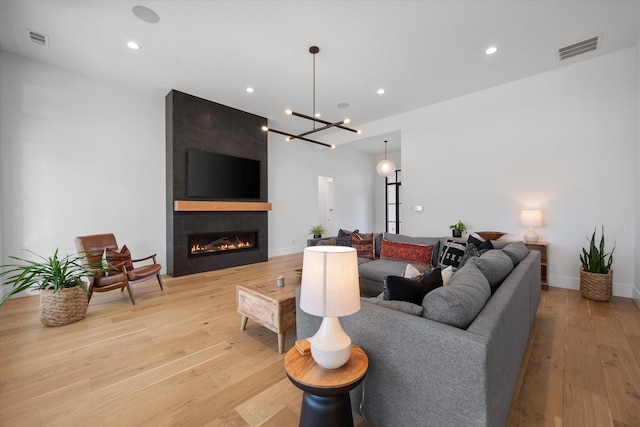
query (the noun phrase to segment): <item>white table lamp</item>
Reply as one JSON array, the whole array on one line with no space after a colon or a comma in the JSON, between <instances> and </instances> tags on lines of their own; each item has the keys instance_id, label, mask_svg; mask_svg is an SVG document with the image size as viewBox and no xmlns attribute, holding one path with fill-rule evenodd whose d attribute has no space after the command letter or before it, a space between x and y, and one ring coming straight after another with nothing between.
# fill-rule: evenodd
<instances>
[{"instance_id":1,"label":"white table lamp","mask_svg":"<svg viewBox=\"0 0 640 427\"><path fill-rule=\"evenodd\" d=\"M303 258L303 270L301 282L300 308L309 314L323 317L322 325L311 339L311 353L316 363L327 369L335 369L345 364L349 359L351 351L351 340L341 327L338 317L356 313L360 308L360 297L357 255L355 248L339 246L315 246L305 248Z\"/></svg>"},{"instance_id":2,"label":"white table lamp","mask_svg":"<svg viewBox=\"0 0 640 427\"><path fill-rule=\"evenodd\" d=\"M521 210L521 224L524 226L530 227L524 237L526 242L537 242L539 238L538 234L536 232L535 227L542 226L542 210Z\"/></svg>"}]
</instances>

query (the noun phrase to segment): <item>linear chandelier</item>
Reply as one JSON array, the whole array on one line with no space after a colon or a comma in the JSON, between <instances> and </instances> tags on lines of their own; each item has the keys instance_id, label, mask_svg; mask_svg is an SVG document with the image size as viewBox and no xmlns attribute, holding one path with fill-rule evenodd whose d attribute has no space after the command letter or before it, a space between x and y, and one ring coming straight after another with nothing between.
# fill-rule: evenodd
<instances>
[{"instance_id":1,"label":"linear chandelier","mask_svg":"<svg viewBox=\"0 0 640 427\"><path fill-rule=\"evenodd\" d=\"M333 128L337 128L359 134L361 134L360 130L354 129L344 125L350 124L350 119L346 118L337 122L331 122L319 119L316 114L315 71L316 71L315 62L315 56L321 50L316 46L310 46L309 51L313 56L313 115L311 116L300 113L288 109L284 111L288 115L292 115L313 121L313 127L311 130L297 134L274 129L264 125L261 130L280 134L286 136L286 140L298 139L335 149L335 145L321 142L308 138L308 135L328 129ZM324 125L316 128L317 123Z\"/></svg>"}]
</instances>

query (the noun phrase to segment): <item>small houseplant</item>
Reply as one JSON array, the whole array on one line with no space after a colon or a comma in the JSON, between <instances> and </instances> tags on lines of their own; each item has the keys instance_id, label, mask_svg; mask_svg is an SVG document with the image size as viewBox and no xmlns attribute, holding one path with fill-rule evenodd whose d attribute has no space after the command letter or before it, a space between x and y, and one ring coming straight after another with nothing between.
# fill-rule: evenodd
<instances>
[{"instance_id":1,"label":"small houseplant","mask_svg":"<svg viewBox=\"0 0 640 427\"><path fill-rule=\"evenodd\" d=\"M19 262L0 266L3 270L0 274L4 279L4 285L13 287L0 301L0 307L12 296L20 292L30 289L40 291L40 318L42 323L47 326L59 326L80 320L85 317L88 304L87 287L81 278L93 275L82 266L83 254L66 255L60 259L57 248L53 255L45 258L30 251L26 251L36 256L38 260L29 260L12 256L8 257Z\"/></svg>"},{"instance_id":2,"label":"small houseplant","mask_svg":"<svg viewBox=\"0 0 640 427\"><path fill-rule=\"evenodd\" d=\"M322 225L315 225L317 226L313 226L310 230L310 234L314 235L313 236L313 238L320 238L326 231Z\"/></svg>"},{"instance_id":3,"label":"small houseplant","mask_svg":"<svg viewBox=\"0 0 640 427\"><path fill-rule=\"evenodd\" d=\"M596 232L595 228L591 238L588 250L583 248L580 257L581 264L580 275L580 290L583 297L598 301L608 301L612 295L613 271L611 267L613 262L613 255L615 248L615 242L612 251L606 254L605 247L604 227L598 244L596 246Z\"/></svg>"},{"instance_id":4,"label":"small houseplant","mask_svg":"<svg viewBox=\"0 0 640 427\"><path fill-rule=\"evenodd\" d=\"M464 223L460 220L455 224L449 226L449 227L452 231L452 236L455 237L461 237L463 232L467 232L467 228Z\"/></svg>"}]
</instances>

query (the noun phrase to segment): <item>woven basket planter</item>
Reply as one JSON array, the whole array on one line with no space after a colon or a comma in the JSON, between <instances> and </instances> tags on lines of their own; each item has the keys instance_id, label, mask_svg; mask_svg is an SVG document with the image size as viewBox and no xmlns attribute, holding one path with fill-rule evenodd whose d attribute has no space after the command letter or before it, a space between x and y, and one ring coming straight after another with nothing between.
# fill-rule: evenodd
<instances>
[{"instance_id":1,"label":"woven basket planter","mask_svg":"<svg viewBox=\"0 0 640 427\"><path fill-rule=\"evenodd\" d=\"M60 326L75 322L84 318L86 314L88 305L88 297L86 292L80 287L75 287L67 288L54 292L50 289L42 290L40 294L40 320L46 326Z\"/></svg>"},{"instance_id":2,"label":"woven basket planter","mask_svg":"<svg viewBox=\"0 0 640 427\"><path fill-rule=\"evenodd\" d=\"M581 266L580 271L580 289L582 296L588 299L598 301L609 301L612 295L613 274L613 270L609 270L607 274L585 272Z\"/></svg>"}]
</instances>

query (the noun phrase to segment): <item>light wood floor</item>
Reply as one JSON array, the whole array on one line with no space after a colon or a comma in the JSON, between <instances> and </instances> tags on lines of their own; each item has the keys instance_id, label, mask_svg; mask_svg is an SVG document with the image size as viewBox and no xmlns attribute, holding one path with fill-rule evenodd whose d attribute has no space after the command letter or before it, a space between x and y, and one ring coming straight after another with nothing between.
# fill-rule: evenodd
<instances>
[{"instance_id":1,"label":"light wood floor","mask_svg":"<svg viewBox=\"0 0 640 427\"><path fill-rule=\"evenodd\" d=\"M300 267L303 258L298 254L274 258L266 263L177 278L166 277L164 293L153 280L135 286L136 306L130 304L127 294L116 291L94 295L85 320L59 328L47 328L38 323L38 297L13 299L0 309L0 426L297 426L302 393L289 382L283 370L283 356L277 353L277 335L249 321L246 331L240 332L240 316L235 310L235 285L252 279L271 276ZM508 426L640 426L640 313L631 300L614 297L610 303L595 303L581 298L579 292L552 288L543 297L522 367L509 419ZM295 333L287 333L286 348L293 346ZM356 423L363 426L368 424L357 418Z\"/></svg>"}]
</instances>

